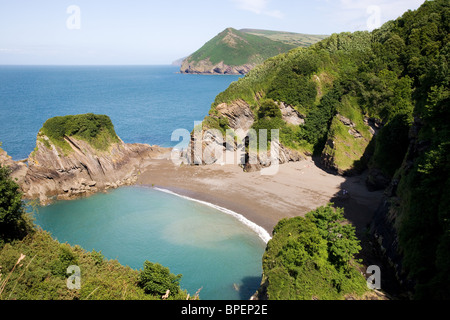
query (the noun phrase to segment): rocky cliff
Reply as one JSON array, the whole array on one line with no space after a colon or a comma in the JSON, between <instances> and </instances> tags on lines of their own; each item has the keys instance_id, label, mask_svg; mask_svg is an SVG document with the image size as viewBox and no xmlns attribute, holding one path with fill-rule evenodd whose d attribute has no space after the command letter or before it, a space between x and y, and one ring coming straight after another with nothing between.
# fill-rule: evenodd
<instances>
[{"instance_id":1,"label":"rocky cliff","mask_svg":"<svg viewBox=\"0 0 450 320\"><path fill-rule=\"evenodd\" d=\"M276 155L272 155L270 149L265 152L260 151L253 153L249 152L250 137L249 133L257 120L257 117L249 104L242 99L238 99L230 103L221 103L214 109L214 113L205 118L201 128L197 128L191 135L191 142L183 157L186 157L189 164L203 165L218 164L224 163L241 165L245 171L256 171L270 166L276 163L281 164L293 161L299 161L305 158L304 154L298 151L286 147L279 141L274 143L272 147L278 151ZM302 115L297 112L293 107L282 103L277 103L282 119L287 123L292 123L299 124L303 122ZM233 159L227 158L227 152L233 152ZM227 137L227 131L233 134L233 138Z\"/></svg>"},{"instance_id":2,"label":"rocky cliff","mask_svg":"<svg viewBox=\"0 0 450 320\"><path fill-rule=\"evenodd\" d=\"M199 61L195 61L187 59L183 60L180 70L181 70L181 73L192 74L198 74L237 75L242 75L246 74L258 64L246 64L238 66L234 66L228 65L221 61L215 64L214 65L209 58L204 60Z\"/></svg>"},{"instance_id":3,"label":"rocky cliff","mask_svg":"<svg viewBox=\"0 0 450 320\"><path fill-rule=\"evenodd\" d=\"M43 205L54 199L70 199L91 194L100 191L120 186L133 184L149 159L170 157L170 149L142 144L127 144L119 139L104 150L99 150L79 137L65 136L64 140L71 148L62 148L41 131L38 135L35 149L28 158L28 166L24 163L12 161L4 151L0 154L0 162L4 165L9 165L13 172L12 176L17 179L26 199L38 199Z\"/></svg>"}]
</instances>

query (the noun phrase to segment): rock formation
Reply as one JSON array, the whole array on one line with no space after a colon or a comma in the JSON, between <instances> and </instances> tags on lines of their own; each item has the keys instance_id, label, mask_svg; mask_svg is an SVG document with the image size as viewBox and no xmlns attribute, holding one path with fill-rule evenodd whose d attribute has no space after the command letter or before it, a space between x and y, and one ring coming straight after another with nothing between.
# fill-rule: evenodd
<instances>
[{"instance_id":1,"label":"rock formation","mask_svg":"<svg viewBox=\"0 0 450 320\"><path fill-rule=\"evenodd\" d=\"M218 63L214 64L208 59L199 61L190 61L189 59L185 59L182 63L180 69L181 73L194 74L205 74L228 75L245 75L258 64L246 64L238 66L232 66L226 64L222 61Z\"/></svg>"},{"instance_id":2,"label":"rock formation","mask_svg":"<svg viewBox=\"0 0 450 320\"><path fill-rule=\"evenodd\" d=\"M243 100L239 99L231 103L223 103L218 105L215 109L218 114L209 116L209 117L226 119L228 126L228 131L234 134L234 138L227 137L224 132L218 129L208 127L207 123L204 121L202 128L193 132L191 136L191 143L183 156L186 158L188 163L198 165L223 164L230 164L230 160L227 156L227 152L234 152L233 159L231 159L232 164L242 165L245 171L256 171L272 165L274 160L280 164L282 164L293 161L299 161L305 158L304 154L298 151L287 148L279 142L274 142L272 146L278 150L277 156L273 157L270 151L264 152L259 151L257 154L251 154L248 149L249 145L249 133L255 121L255 116L249 104ZM301 123L303 119L300 114L291 107L282 103L278 103L283 115L283 120Z\"/></svg>"},{"instance_id":3,"label":"rock formation","mask_svg":"<svg viewBox=\"0 0 450 320\"><path fill-rule=\"evenodd\" d=\"M170 158L170 149L142 144L127 144L121 141L111 144L107 150L101 151L96 149L87 142L74 137L65 137L65 141L70 145L72 152L67 152L56 145L46 136L41 133L38 136L36 147L28 159L28 167L25 163L13 161L4 151L0 150L0 164L9 166L12 170L12 177L16 178L24 194L24 199L38 199L42 204L46 204L55 199L70 199L91 194L96 192L134 183L141 171L145 167L148 160L158 158Z\"/></svg>"}]
</instances>

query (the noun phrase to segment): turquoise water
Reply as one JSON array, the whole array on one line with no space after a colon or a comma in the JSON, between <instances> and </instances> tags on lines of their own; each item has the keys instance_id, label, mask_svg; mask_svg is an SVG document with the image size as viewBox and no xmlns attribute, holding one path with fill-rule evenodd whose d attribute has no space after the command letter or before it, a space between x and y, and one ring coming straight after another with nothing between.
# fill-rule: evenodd
<instances>
[{"instance_id":1,"label":"turquoise water","mask_svg":"<svg viewBox=\"0 0 450 320\"><path fill-rule=\"evenodd\" d=\"M49 232L61 242L66 242L72 245L78 245L89 251L93 249L100 251L109 259L117 259L121 264L140 270L145 260L159 263L170 268L172 273L184 275L180 286L192 295L201 287L200 299L228 300L249 299L259 286L262 272L261 262L266 243L253 231L233 217L204 205L145 187L124 187L105 194L98 194L88 198L72 201L61 201L49 206L39 208L39 212L36 216L36 223Z\"/></svg>"},{"instance_id":2,"label":"turquoise water","mask_svg":"<svg viewBox=\"0 0 450 320\"><path fill-rule=\"evenodd\" d=\"M209 111L212 103L217 95L228 87L231 82L238 80L239 76L188 75L177 73L178 67L168 66L16 66L0 66L0 141L3 149L16 160L25 159L35 149L37 133L47 119L56 116L87 113L106 114L110 117L120 138L127 143L143 143L172 147L179 143L171 141L171 135L174 130L181 128L190 131L194 128L194 121L202 121Z\"/></svg>"},{"instance_id":3,"label":"turquoise water","mask_svg":"<svg viewBox=\"0 0 450 320\"><path fill-rule=\"evenodd\" d=\"M202 287L200 294L201 299L248 299L258 287L261 279L261 259L266 245L257 234L235 218L210 207L149 188L131 187L74 201L60 202L40 209L35 222L60 241L80 246L89 251L93 249L100 251L109 259L114 259L135 269L141 269L145 260L159 263L170 268L172 273L183 274L182 287L192 294ZM49 117L90 112L110 116L118 134L125 142L155 144L168 147L179 143L170 141L172 132L179 128L191 131L195 121L201 121L208 113L216 95L227 88L231 82L238 80L239 76L210 76L177 74L178 68L171 66L77 67L27 66L0 66L0 141L3 149L16 160L27 158L34 149L37 133Z\"/></svg>"}]
</instances>

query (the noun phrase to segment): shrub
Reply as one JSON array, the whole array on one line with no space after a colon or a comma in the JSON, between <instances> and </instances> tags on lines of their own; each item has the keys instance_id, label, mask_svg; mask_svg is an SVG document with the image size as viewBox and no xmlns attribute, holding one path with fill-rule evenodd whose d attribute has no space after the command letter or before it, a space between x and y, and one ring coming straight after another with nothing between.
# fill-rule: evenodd
<instances>
[{"instance_id":1,"label":"shrub","mask_svg":"<svg viewBox=\"0 0 450 320\"><path fill-rule=\"evenodd\" d=\"M170 290L171 294L175 294L175 295L179 293L179 282L182 276L181 274L177 275L171 274L169 268L163 266L157 263L153 263L145 260L144 265L144 269L140 272L139 279L139 283L140 287L144 289L147 294L157 295L161 296L165 294L167 290Z\"/></svg>"},{"instance_id":2,"label":"shrub","mask_svg":"<svg viewBox=\"0 0 450 320\"><path fill-rule=\"evenodd\" d=\"M3 244L14 240L23 238L26 234L32 230L32 223L30 218L25 211L22 202L22 196L17 183L13 181L10 177L11 172L9 168L0 165L0 249Z\"/></svg>"}]
</instances>

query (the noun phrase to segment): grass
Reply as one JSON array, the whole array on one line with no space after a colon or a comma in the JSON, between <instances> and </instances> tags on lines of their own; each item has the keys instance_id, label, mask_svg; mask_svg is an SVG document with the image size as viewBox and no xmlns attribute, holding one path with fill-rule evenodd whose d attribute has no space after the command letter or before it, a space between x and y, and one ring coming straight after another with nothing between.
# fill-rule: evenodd
<instances>
[{"instance_id":1,"label":"grass","mask_svg":"<svg viewBox=\"0 0 450 320\"><path fill-rule=\"evenodd\" d=\"M354 129L363 136L360 138L356 138L349 133L350 127L346 126L336 117L333 118L328 135L328 139L334 141L334 145L333 149L330 145L326 144L323 153L333 157L335 166L344 172L348 170L357 169L355 167L362 158L372 138L368 128L364 123L364 119L359 109L356 98L348 95L343 97L341 102L338 106L337 113L350 120L355 125Z\"/></svg>"},{"instance_id":2,"label":"grass","mask_svg":"<svg viewBox=\"0 0 450 320\"><path fill-rule=\"evenodd\" d=\"M284 43L272 40L266 37L244 33L232 28L228 28L209 41L201 48L188 58L190 62L198 62L204 60L209 59L212 64L216 64L222 62L227 65L232 66L239 66L247 64L259 64L269 58L294 48L294 45Z\"/></svg>"},{"instance_id":3,"label":"grass","mask_svg":"<svg viewBox=\"0 0 450 320\"><path fill-rule=\"evenodd\" d=\"M140 271L122 265L116 260L106 260L101 253L96 251L88 252L77 246L71 246L67 244L62 244L52 238L50 234L41 230L37 230L27 236L23 240L7 244L0 248L0 273L4 274L0 278L0 300L160 300L162 296L146 294L139 284L139 277ZM67 277L66 270L69 265L78 265L81 271L81 290L70 290L67 286ZM181 290L177 293L169 295L169 299L187 299L187 293Z\"/></svg>"},{"instance_id":4,"label":"grass","mask_svg":"<svg viewBox=\"0 0 450 320\"><path fill-rule=\"evenodd\" d=\"M38 137L44 144L47 148L51 148L49 142L44 139L40 134L47 136L53 144L63 150L65 154L72 152L72 148L65 139L67 137L73 137L88 142L91 146L97 150L103 151L107 150L112 143L116 143L120 141L115 132L114 127L109 117L105 115L96 115L89 113L90 114L76 115L71 115L60 117L55 117L46 121L43 126Z\"/></svg>"}]
</instances>

